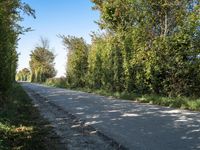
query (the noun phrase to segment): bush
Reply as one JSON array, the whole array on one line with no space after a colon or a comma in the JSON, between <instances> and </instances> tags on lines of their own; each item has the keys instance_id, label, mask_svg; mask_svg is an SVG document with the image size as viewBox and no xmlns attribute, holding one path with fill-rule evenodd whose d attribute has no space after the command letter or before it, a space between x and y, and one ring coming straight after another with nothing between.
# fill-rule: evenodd
<instances>
[{"instance_id":1,"label":"bush","mask_svg":"<svg viewBox=\"0 0 200 150\"><path fill-rule=\"evenodd\" d=\"M58 78L50 78L46 80L45 84L49 86L58 87L63 88L67 87L67 82L65 77L62 77Z\"/></svg>"}]
</instances>

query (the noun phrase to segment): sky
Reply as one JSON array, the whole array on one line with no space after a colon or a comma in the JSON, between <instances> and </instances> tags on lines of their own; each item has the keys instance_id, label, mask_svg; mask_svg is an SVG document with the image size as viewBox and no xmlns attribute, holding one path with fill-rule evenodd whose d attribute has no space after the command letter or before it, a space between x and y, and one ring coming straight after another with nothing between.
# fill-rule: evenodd
<instances>
[{"instance_id":1,"label":"sky","mask_svg":"<svg viewBox=\"0 0 200 150\"><path fill-rule=\"evenodd\" d=\"M20 40L18 44L18 48L17 50L19 54L18 70L25 68L29 68L30 53L34 48L36 46L40 43L40 38L43 37L48 39L50 43L50 47L56 56L55 61L55 67L57 71L57 77L64 76L65 72L66 61L67 51L63 45L61 39L56 36L60 34L63 35L71 35L79 37L83 37L87 43L91 43L90 33L99 29L97 24L94 22L99 20L99 12L92 10L93 3L88 0L21 0L30 5L36 12L36 20L29 16L23 15L24 21L19 24L26 27L30 27L34 30L26 33L20 36Z\"/></svg>"}]
</instances>

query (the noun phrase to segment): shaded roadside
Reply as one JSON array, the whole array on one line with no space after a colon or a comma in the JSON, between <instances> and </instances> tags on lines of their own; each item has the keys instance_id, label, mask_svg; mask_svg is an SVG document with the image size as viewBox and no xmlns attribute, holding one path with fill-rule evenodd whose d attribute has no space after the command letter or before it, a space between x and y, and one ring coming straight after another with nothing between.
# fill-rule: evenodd
<instances>
[{"instance_id":1,"label":"shaded roadside","mask_svg":"<svg viewBox=\"0 0 200 150\"><path fill-rule=\"evenodd\" d=\"M28 96L23 90L20 85L16 84L10 93L10 97L4 100L4 105L0 105L0 149L3 150L9 150L13 149L24 150L36 150L40 149L47 150L54 150L58 148L59 139L56 135L51 126L49 126L49 123L41 117L37 109L33 105L31 102L30 98Z\"/></svg>"}]
</instances>

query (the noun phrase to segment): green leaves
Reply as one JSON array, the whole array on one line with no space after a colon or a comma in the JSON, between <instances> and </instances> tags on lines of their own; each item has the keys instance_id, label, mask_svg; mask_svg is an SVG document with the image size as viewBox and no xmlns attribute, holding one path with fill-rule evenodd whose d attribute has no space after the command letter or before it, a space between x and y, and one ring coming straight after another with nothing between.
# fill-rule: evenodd
<instances>
[{"instance_id":1,"label":"green leaves","mask_svg":"<svg viewBox=\"0 0 200 150\"><path fill-rule=\"evenodd\" d=\"M30 69L25 68L23 69L17 73L16 78L17 81L30 81L30 77L31 73L29 70Z\"/></svg>"},{"instance_id":2,"label":"green leaves","mask_svg":"<svg viewBox=\"0 0 200 150\"><path fill-rule=\"evenodd\" d=\"M31 53L30 55L31 59L29 63L31 71L31 82L45 82L46 80L46 79L54 77L56 74L55 68L54 67L54 63L55 55L50 51L49 47L49 43L47 39L45 39L41 38L41 45L36 47Z\"/></svg>"},{"instance_id":3,"label":"green leaves","mask_svg":"<svg viewBox=\"0 0 200 150\"><path fill-rule=\"evenodd\" d=\"M107 0L101 1L93 0L96 9L100 10L101 16L99 25L108 31L108 35L96 37L93 41L89 55L89 83L93 85L94 88L98 82L98 88L104 88L109 86L109 90L119 91L124 90L130 91L134 90L140 93L151 93L162 94L170 96L190 95L199 95L195 89L200 89L199 82L200 81L199 74L200 61L198 57L200 52L199 45L200 34L199 25L199 14L198 10L199 6L195 0L191 1L184 0L170 1L166 0L162 1L144 0L146 1L126 0L125 1L119 0ZM105 52L110 57L105 57Z\"/></svg>"},{"instance_id":4,"label":"green leaves","mask_svg":"<svg viewBox=\"0 0 200 150\"><path fill-rule=\"evenodd\" d=\"M200 55L199 42L200 38L198 5L196 0L189 1L187 0L178 0L174 1L168 0L163 1L147 0L91 0L95 4L94 9L99 10L101 15L99 23L100 27L105 30L103 34L97 34L93 33L92 38L92 44L88 46L83 39L71 36L66 37L61 35L63 42L68 51L68 60L66 70L68 84L72 87L86 87L114 92L130 92L158 94L170 96L199 96L200 84L200 64L199 53Z\"/></svg>"},{"instance_id":5,"label":"green leaves","mask_svg":"<svg viewBox=\"0 0 200 150\"><path fill-rule=\"evenodd\" d=\"M67 79L68 84L72 87L83 87L87 84L85 84L86 80L86 76L88 65L87 58L88 60L88 51L89 47L86 43L83 38L80 38L72 36L61 36L64 45L65 45L68 52L67 57L66 73Z\"/></svg>"},{"instance_id":6,"label":"green leaves","mask_svg":"<svg viewBox=\"0 0 200 150\"><path fill-rule=\"evenodd\" d=\"M1 0L0 3L0 61L0 91L0 98L2 93L4 96L12 87L13 83L15 80L16 69L17 67L18 55L16 50L18 39L18 35L23 33L25 31L24 27L20 26L18 23L24 19L21 16L21 12L23 12L29 15L34 15L34 10L31 9L27 4L23 3L22 4L20 0Z\"/></svg>"}]
</instances>

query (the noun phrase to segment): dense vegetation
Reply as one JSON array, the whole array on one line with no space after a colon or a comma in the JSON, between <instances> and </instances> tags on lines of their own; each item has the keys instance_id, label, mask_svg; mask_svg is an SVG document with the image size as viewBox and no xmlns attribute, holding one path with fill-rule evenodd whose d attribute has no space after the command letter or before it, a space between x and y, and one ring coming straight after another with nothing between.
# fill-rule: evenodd
<instances>
[{"instance_id":1,"label":"dense vegetation","mask_svg":"<svg viewBox=\"0 0 200 150\"><path fill-rule=\"evenodd\" d=\"M19 0L1 0L0 3L0 61L0 103L1 103L7 94L8 92L12 87L13 83L15 80L15 76L17 65L18 55L16 51L17 43L19 34L29 30L22 27L18 24L18 22L24 19L20 15L22 11L27 14L30 15L34 16L34 10L31 9L28 4L23 3Z\"/></svg>"},{"instance_id":2,"label":"dense vegetation","mask_svg":"<svg viewBox=\"0 0 200 150\"><path fill-rule=\"evenodd\" d=\"M50 51L48 41L41 39L41 46L37 46L31 54L30 67L30 73L25 69L18 73L17 79L24 81L28 80L34 82L47 82L45 83L52 86L82 89L90 92L93 91L107 95L111 95L122 98L134 99L144 102L148 102L168 106L181 107L196 110L200 107L198 98L200 94L200 16L199 12L200 6L198 0L178 0L174 1L168 0L155 1L151 0L143 0L139 1L135 0L91 0L94 4L93 9L100 12L99 26L103 32L93 32L91 36L93 41L90 45L85 42L83 38L71 36L60 36L67 50L66 77L60 78L53 78L56 73L54 67L54 54Z\"/></svg>"},{"instance_id":3,"label":"dense vegetation","mask_svg":"<svg viewBox=\"0 0 200 150\"><path fill-rule=\"evenodd\" d=\"M98 23L100 27L105 30L102 34L94 33L92 36L92 45L87 45L82 38L70 37L64 37L63 41L66 47L69 51L66 75L69 87L87 87L93 89L101 89L112 92L134 92L144 94L155 94L168 96L172 97L177 96L192 96L196 97L200 95L200 46L200 27L199 0L179 0L175 1L167 0L158 1L148 0L143 0L139 1L135 0L93 0L94 5L94 9L100 11L101 17Z\"/></svg>"},{"instance_id":4,"label":"dense vegetation","mask_svg":"<svg viewBox=\"0 0 200 150\"><path fill-rule=\"evenodd\" d=\"M71 36L65 37L66 36L62 36L63 42L66 47L68 51L68 59L66 67L67 68L66 72L67 76L67 80L68 84L72 87L77 87L81 86L82 87L86 86L86 82L87 65L88 67L87 61L88 51L88 47L86 43L83 38L79 38Z\"/></svg>"}]
</instances>

